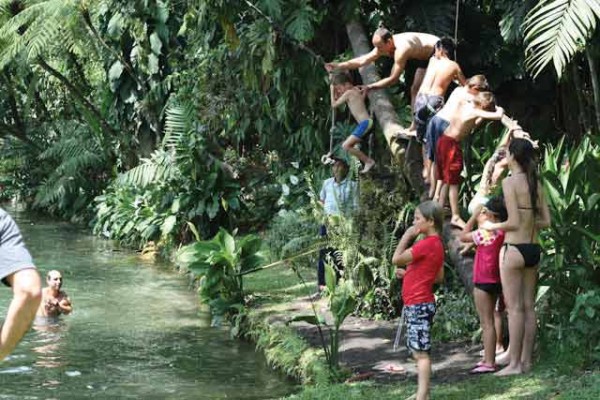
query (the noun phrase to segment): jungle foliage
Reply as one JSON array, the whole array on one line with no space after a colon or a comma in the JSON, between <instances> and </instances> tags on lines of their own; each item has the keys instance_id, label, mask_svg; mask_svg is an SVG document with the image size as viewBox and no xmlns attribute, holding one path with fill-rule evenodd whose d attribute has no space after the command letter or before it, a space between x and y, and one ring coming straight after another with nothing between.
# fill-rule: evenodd
<instances>
[{"instance_id":1,"label":"jungle foliage","mask_svg":"<svg viewBox=\"0 0 600 400\"><path fill-rule=\"evenodd\" d=\"M381 22L395 32L411 30L453 36L457 19L458 60L467 76L482 73L488 76L500 104L542 143L544 184L553 208L553 225L543 238L548 254L541 269L543 286L550 288L540 300L547 335L560 337L600 326L598 262L598 198L597 171L598 145L595 137L600 131L600 34L597 26L600 15L599 0L462 1L457 3L439 0L246 0L0 0L0 180L3 198L17 197L35 208L68 219L90 223L98 234L141 248L151 241L164 248L183 243L211 241L237 229L240 234L264 231L272 258L279 259L317 240L314 197L305 195L329 174L319 163L320 155L329 150L329 127L336 123L335 139L342 137L352 119L347 113L332 120L324 61L351 56L345 23L358 20L371 33ZM397 294L390 261L395 242L410 219L413 195L376 131L369 149L381 167L380 175L360 181L362 206L350 236L343 230L330 236L331 243L343 250L349 276L359 296L356 312L385 319L397 312ZM499 131L494 126L481 129L472 141L463 196L470 197ZM408 69L404 80L389 90L399 113L405 117L412 70ZM589 354L597 353L599 343L581 339ZM389 61L377 64L382 75L389 73Z\"/></svg>"}]
</instances>

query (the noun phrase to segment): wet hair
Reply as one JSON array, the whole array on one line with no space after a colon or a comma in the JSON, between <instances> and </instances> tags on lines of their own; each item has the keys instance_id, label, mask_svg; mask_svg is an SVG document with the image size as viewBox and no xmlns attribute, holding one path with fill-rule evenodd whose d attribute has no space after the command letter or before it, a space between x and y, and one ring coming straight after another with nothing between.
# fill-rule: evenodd
<instances>
[{"instance_id":1,"label":"wet hair","mask_svg":"<svg viewBox=\"0 0 600 400\"><path fill-rule=\"evenodd\" d=\"M440 234L442 234L443 228L443 210L439 203L434 201L429 200L421 203L417 207L417 208L426 220L434 222L434 227L436 231Z\"/></svg>"},{"instance_id":2,"label":"wet hair","mask_svg":"<svg viewBox=\"0 0 600 400\"><path fill-rule=\"evenodd\" d=\"M373 36L378 36L385 42L389 41L393 36L391 32L386 28L384 26L380 26L374 33Z\"/></svg>"},{"instance_id":3,"label":"wet hair","mask_svg":"<svg viewBox=\"0 0 600 400\"><path fill-rule=\"evenodd\" d=\"M333 73L331 79L331 83L334 85L343 85L349 83L349 84L353 84L353 83L350 77L347 73L339 72L337 73Z\"/></svg>"},{"instance_id":4,"label":"wet hair","mask_svg":"<svg viewBox=\"0 0 600 400\"><path fill-rule=\"evenodd\" d=\"M477 75L475 75L470 78L466 81L466 85L470 88L476 89L477 91L482 92L489 91L490 89L488 82L485 76L481 74Z\"/></svg>"},{"instance_id":5,"label":"wet hair","mask_svg":"<svg viewBox=\"0 0 600 400\"><path fill-rule=\"evenodd\" d=\"M483 92L479 92L473 100L473 104L486 111L495 111L496 108L495 97L492 92L488 91Z\"/></svg>"},{"instance_id":6,"label":"wet hair","mask_svg":"<svg viewBox=\"0 0 600 400\"><path fill-rule=\"evenodd\" d=\"M515 138L510 141L508 151L523 170L525 172L529 189L531 206L534 216L538 213L537 201L538 199L538 182L537 159L533 145L531 142L525 139Z\"/></svg>"},{"instance_id":7,"label":"wet hair","mask_svg":"<svg viewBox=\"0 0 600 400\"><path fill-rule=\"evenodd\" d=\"M455 49L455 45L453 40L449 38L445 37L436 42L435 47L434 45L435 50L441 50L445 53L447 57L453 60L454 60Z\"/></svg>"},{"instance_id":8,"label":"wet hair","mask_svg":"<svg viewBox=\"0 0 600 400\"><path fill-rule=\"evenodd\" d=\"M492 213L496 214L500 222L503 222L507 220L508 216L503 196L494 196L489 199L485 205L485 208L492 212Z\"/></svg>"}]
</instances>

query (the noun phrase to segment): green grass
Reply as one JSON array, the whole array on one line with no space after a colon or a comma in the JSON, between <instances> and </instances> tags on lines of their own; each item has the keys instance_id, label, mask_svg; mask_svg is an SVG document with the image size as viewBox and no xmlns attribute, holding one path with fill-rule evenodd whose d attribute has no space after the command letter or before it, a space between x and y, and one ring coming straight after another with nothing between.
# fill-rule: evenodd
<instances>
[{"instance_id":1,"label":"green grass","mask_svg":"<svg viewBox=\"0 0 600 400\"><path fill-rule=\"evenodd\" d=\"M300 273L306 283L305 286L289 264L283 264L247 275L244 282L246 293L251 294L257 298L261 303L268 302L280 303L290 301L296 298L310 295L316 291L316 265L313 269L308 266L299 267Z\"/></svg>"},{"instance_id":2,"label":"green grass","mask_svg":"<svg viewBox=\"0 0 600 400\"><path fill-rule=\"evenodd\" d=\"M539 366L539 372L534 372L525 376L501 378L490 375L469 379L464 381L433 385L431 393L431 399L458 400L471 400L540 399L573 400L600 399L600 373L596 372L577 375L558 375L547 367ZM378 385L371 382L363 382L354 384L339 384L322 387L305 387L301 393L289 397L286 399L309 399L313 400L326 399L330 400L375 399L381 400L390 399L405 399L415 393L417 384L403 382L395 384L383 385Z\"/></svg>"}]
</instances>

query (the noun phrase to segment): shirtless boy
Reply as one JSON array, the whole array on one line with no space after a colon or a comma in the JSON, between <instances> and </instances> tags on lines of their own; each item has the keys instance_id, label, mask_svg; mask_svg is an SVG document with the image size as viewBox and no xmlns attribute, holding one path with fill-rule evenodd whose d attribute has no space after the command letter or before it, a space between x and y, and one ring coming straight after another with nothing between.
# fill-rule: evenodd
<instances>
[{"instance_id":1,"label":"shirtless boy","mask_svg":"<svg viewBox=\"0 0 600 400\"><path fill-rule=\"evenodd\" d=\"M368 53L340 63L334 62L324 64L326 69L330 72L339 69L344 70L357 69L361 67L372 63L383 56L394 58L394 64L389 77L380 80L371 84L367 85L363 88L365 92L374 89L379 89L390 86L397 82L405 68L408 61L413 60L421 61L416 71L411 88L411 104L414 110L414 101L424 76L425 75L426 63L433 54L435 44L440 40L437 36L425 33L411 32L407 32L393 35L388 29L381 27L376 30L372 38L373 49Z\"/></svg>"},{"instance_id":2,"label":"shirtless boy","mask_svg":"<svg viewBox=\"0 0 600 400\"><path fill-rule=\"evenodd\" d=\"M343 73L333 74L331 88L331 100L332 108L336 108L346 103L351 113L358 124L350 136L344 142L342 146L344 150L358 158L364 165L360 173L366 173L375 165L375 161L355 147L370 130L373 125L373 121L370 117L364 102L365 94L356 88L350 81L349 77Z\"/></svg>"},{"instance_id":3,"label":"shirtless boy","mask_svg":"<svg viewBox=\"0 0 600 400\"><path fill-rule=\"evenodd\" d=\"M491 92L482 92L477 94L471 102L465 102L451 118L449 126L437 142L435 155L437 172L442 181L442 187L439 201L442 208L448 195L452 215L450 223L463 229L465 223L461 218L458 204L459 186L463 164L461 142L483 119L500 120L504 113L502 107L496 107L494 97Z\"/></svg>"},{"instance_id":4,"label":"shirtless boy","mask_svg":"<svg viewBox=\"0 0 600 400\"><path fill-rule=\"evenodd\" d=\"M467 80L465 85L454 89L443 108L429 120L425 134L424 147L424 159L428 159L430 188L429 197L438 202L442 185L441 178L437 176L437 171L435 165L435 156L437 141L447 128L451 119L466 102L472 101L478 93L489 90L489 86L487 80L484 75L475 75Z\"/></svg>"},{"instance_id":5,"label":"shirtless boy","mask_svg":"<svg viewBox=\"0 0 600 400\"><path fill-rule=\"evenodd\" d=\"M450 39L444 38L436 43L434 55L430 59L425 76L415 100L414 111L414 123L416 126L416 132L417 140L421 142L427 139L425 137L427 125L432 116L442 108L444 104L444 96L450 84L453 80L457 80L461 86L465 84L465 78L459 65L453 60L454 50L454 42ZM423 157L423 178L425 182L430 182L430 187L435 186L435 180L430 180L430 174L431 162L424 152Z\"/></svg>"},{"instance_id":6,"label":"shirtless boy","mask_svg":"<svg viewBox=\"0 0 600 400\"><path fill-rule=\"evenodd\" d=\"M39 317L56 317L62 314L69 314L73 308L67 293L61 290L63 279L61 273L56 270L52 270L47 273L46 281L48 286L42 289L42 301L38 310L37 315Z\"/></svg>"}]
</instances>

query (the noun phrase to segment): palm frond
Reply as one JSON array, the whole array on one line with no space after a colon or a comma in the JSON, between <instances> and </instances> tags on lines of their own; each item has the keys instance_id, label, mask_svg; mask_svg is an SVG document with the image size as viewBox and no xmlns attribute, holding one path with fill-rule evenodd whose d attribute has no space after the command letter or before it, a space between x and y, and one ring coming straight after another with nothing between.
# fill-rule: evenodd
<instances>
[{"instance_id":1,"label":"palm frond","mask_svg":"<svg viewBox=\"0 0 600 400\"><path fill-rule=\"evenodd\" d=\"M523 37L523 24L527 14L534 6L537 0L523 0L525 1L510 2L499 24L501 35L506 43L519 43Z\"/></svg>"},{"instance_id":2,"label":"palm frond","mask_svg":"<svg viewBox=\"0 0 600 400\"><path fill-rule=\"evenodd\" d=\"M527 68L535 77L539 75L549 63L552 63L557 74L560 78L565 67L571 60L574 54L582 48L595 30L598 18L600 18L600 0L543 0L529 12L524 23L525 27L526 57L525 63Z\"/></svg>"},{"instance_id":3,"label":"palm frond","mask_svg":"<svg viewBox=\"0 0 600 400\"><path fill-rule=\"evenodd\" d=\"M160 149L154 152L149 159L143 159L141 164L119 175L116 183L133 185L142 188L154 183L167 181L174 178L179 174L179 170L173 159L173 151L167 151Z\"/></svg>"}]
</instances>

